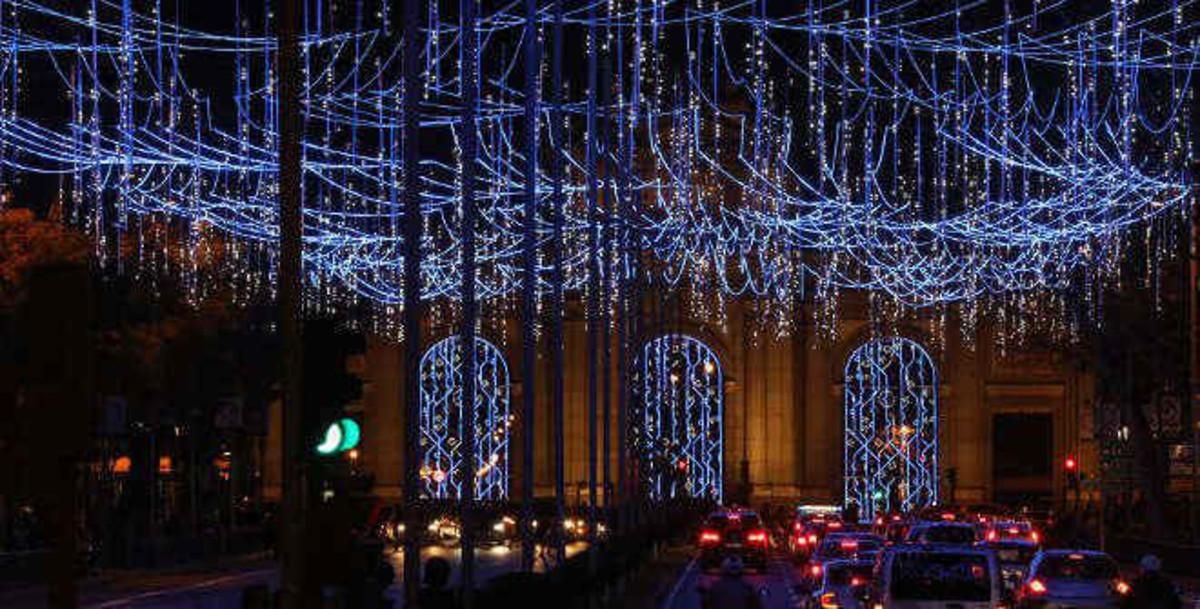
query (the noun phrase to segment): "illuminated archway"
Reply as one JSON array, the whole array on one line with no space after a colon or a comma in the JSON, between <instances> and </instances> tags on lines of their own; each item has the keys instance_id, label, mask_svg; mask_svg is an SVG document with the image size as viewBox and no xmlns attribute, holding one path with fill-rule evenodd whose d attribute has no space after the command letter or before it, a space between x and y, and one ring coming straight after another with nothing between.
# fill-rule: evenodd
<instances>
[{"instance_id":1,"label":"illuminated archway","mask_svg":"<svg viewBox=\"0 0 1200 609\"><path fill-rule=\"evenodd\" d=\"M640 451L647 490L651 499L686 497L708 498L720 502L723 494L723 373L720 361L715 352L703 342L690 336L674 334L659 337L646 343L642 356L641 394L643 403L640 434Z\"/></svg>"},{"instance_id":2,"label":"illuminated archway","mask_svg":"<svg viewBox=\"0 0 1200 609\"><path fill-rule=\"evenodd\" d=\"M860 518L869 519L882 512L908 511L936 504L938 497L938 383L936 366L926 350L916 342L902 337L888 337L869 341L858 348L848 358L845 369L845 413L844 502L858 506Z\"/></svg>"},{"instance_id":3,"label":"illuminated archway","mask_svg":"<svg viewBox=\"0 0 1200 609\"><path fill-rule=\"evenodd\" d=\"M420 364L420 437L422 458L420 471L423 496L436 499L456 499L461 497L464 453L462 446L464 416L462 406L463 354L460 336L451 336L431 346L422 357ZM497 347L482 338L476 338L475 456L476 470L475 497L481 500L502 500L508 497L509 473L510 404L509 373L503 355Z\"/></svg>"}]
</instances>

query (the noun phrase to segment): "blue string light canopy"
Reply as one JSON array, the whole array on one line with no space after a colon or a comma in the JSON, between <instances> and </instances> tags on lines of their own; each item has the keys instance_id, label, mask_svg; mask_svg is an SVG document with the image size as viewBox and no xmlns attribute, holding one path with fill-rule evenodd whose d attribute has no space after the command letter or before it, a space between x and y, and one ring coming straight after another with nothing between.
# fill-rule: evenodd
<instances>
[{"instance_id":1,"label":"blue string light canopy","mask_svg":"<svg viewBox=\"0 0 1200 609\"><path fill-rule=\"evenodd\" d=\"M527 39L520 3L483 3L475 31L460 26L458 2L428 2L421 30L421 90L403 91L398 18L385 0L307 0L304 4L304 265L309 306L332 309L366 306L382 329L393 331L402 297L403 201L419 195L424 211L423 298L452 310L460 288L462 36L476 36L481 91L476 109L478 296L510 307L522 285L522 237L531 230L537 239L537 294L550 291L552 247L563 253L563 283L569 291L628 281L688 290L696 315L720 317L728 298L756 297L785 332L798 296L827 322L836 317L839 293L858 290L908 311L963 305L972 320L980 306L1036 293L1093 295L1111 281L1123 250L1134 244L1162 254L1170 249L1167 236L1195 197L1194 81L1200 61L1200 17L1195 0L1017 1L816 0L803 6L754 0L585 0L566 2L562 105L554 105L546 54L531 88L519 68L525 45L550 43L551 2L542 3L535 42ZM277 182L278 115L273 20L270 0L214 0L201 6L177 0L0 0L0 180L40 174L56 177L65 216L91 233L104 264L176 275L198 295L218 282L246 300L272 295L278 229ZM419 96L421 192L403 193L403 99ZM525 90L537 90L536 218L525 220ZM579 78L594 54L601 78ZM597 237L601 264L591 264L587 243Z\"/></svg>"}]
</instances>

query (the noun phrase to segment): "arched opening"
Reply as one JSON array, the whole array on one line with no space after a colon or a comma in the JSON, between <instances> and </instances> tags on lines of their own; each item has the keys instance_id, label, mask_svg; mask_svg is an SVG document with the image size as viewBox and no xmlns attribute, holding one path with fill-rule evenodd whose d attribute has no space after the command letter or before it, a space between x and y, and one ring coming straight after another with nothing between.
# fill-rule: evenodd
<instances>
[{"instance_id":1,"label":"arched opening","mask_svg":"<svg viewBox=\"0 0 1200 609\"><path fill-rule=\"evenodd\" d=\"M916 342L902 337L890 337L872 340L862 345L848 357L845 369L845 393L844 502L848 508L857 509L861 519L871 519L881 513L913 510L936 504L938 499L938 383L936 366L926 350Z\"/></svg>"},{"instance_id":2,"label":"arched opening","mask_svg":"<svg viewBox=\"0 0 1200 609\"><path fill-rule=\"evenodd\" d=\"M677 497L705 498L720 502L723 495L723 371L717 354L702 341L686 335L672 334L655 338L645 344L642 356L640 392L642 400L641 422L638 439L646 487L650 498L656 500Z\"/></svg>"},{"instance_id":3,"label":"arched opening","mask_svg":"<svg viewBox=\"0 0 1200 609\"><path fill-rule=\"evenodd\" d=\"M420 363L420 437L422 458L420 471L423 497L435 499L458 499L462 494L464 452L462 447L465 417L462 406L463 354L460 336L451 336L436 343L427 350ZM496 346L482 338L475 338L476 371L475 422L475 497L481 500L501 500L508 498L509 476L509 443L511 427L510 408L509 372L502 354Z\"/></svg>"}]
</instances>

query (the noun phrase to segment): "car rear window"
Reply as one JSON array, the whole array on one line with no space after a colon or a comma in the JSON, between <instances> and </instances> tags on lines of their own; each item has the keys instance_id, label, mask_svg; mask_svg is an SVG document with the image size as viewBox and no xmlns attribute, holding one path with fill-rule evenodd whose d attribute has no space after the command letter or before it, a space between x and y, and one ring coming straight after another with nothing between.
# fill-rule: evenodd
<instances>
[{"instance_id":1,"label":"car rear window","mask_svg":"<svg viewBox=\"0 0 1200 609\"><path fill-rule=\"evenodd\" d=\"M1038 575L1048 578L1093 579L1111 579L1118 576L1118 566L1114 560L1106 556L1086 555L1052 555L1044 558L1038 567Z\"/></svg>"},{"instance_id":2,"label":"car rear window","mask_svg":"<svg viewBox=\"0 0 1200 609\"><path fill-rule=\"evenodd\" d=\"M716 529L724 529L728 525L729 519L724 515L713 515L708 518L707 525L708 527Z\"/></svg>"},{"instance_id":3,"label":"car rear window","mask_svg":"<svg viewBox=\"0 0 1200 609\"><path fill-rule=\"evenodd\" d=\"M859 585L863 585L870 580L872 573L872 565L856 565L847 564L843 565L834 565L829 568L827 572L827 584L831 586L849 586L855 583L855 579L859 579Z\"/></svg>"},{"instance_id":4,"label":"car rear window","mask_svg":"<svg viewBox=\"0 0 1200 609\"><path fill-rule=\"evenodd\" d=\"M1037 547L1007 546L995 548L998 561L1005 563L1017 563L1028 564L1033 558L1037 551Z\"/></svg>"},{"instance_id":5,"label":"car rear window","mask_svg":"<svg viewBox=\"0 0 1200 609\"><path fill-rule=\"evenodd\" d=\"M986 556L980 554L906 552L896 554L892 566L891 594L895 600L985 601L990 600L992 582Z\"/></svg>"},{"instance_id":6,"label":"car rear window","mask_svg":"<svg viewBox=\"0 0 1200 609\"><path fill-rule=\"evenodd\" d=\"M975 542L975 530L971 527L945 526L936 526L925 529L920 536L922 541L933 543L970 544Z\"/></svg>"},{"instance_id":7,"label":"car rear window","mask_svg":"<svg viewBox=\"0 0 1200 609\"><path fill-rule=\"evenodd\" d=\"M761 528L761 519L755 514L743 514L740 518L740 526L745 529Z\"/></svg>"}]
</instances>

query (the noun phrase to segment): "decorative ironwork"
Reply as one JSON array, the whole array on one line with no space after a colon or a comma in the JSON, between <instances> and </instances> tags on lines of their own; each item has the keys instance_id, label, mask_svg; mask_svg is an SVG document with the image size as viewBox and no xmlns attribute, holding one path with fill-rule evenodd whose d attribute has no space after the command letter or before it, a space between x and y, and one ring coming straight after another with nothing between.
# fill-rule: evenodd
<instances>
[{"instance_id":1,"label":"decorative ironwork","mask_svg":"<svg viewBox=\"0 0 1200 609\"><path fill-rule=\"evenodd\" d=\"M420 439L423 458L420 471L424 497L436 499L456 499L461 497L464 463L462 444L464 419L462 406L463 354L460 336L451 336L436 343L427 350L420 363ZM473 466L476 474L476 498L480 500L503 500L509 496L509 443L511 426L509 372L502 354L496 346L484 339L478 337L475 342L476 354L475 445Z\"/></svg>"},{"instance_id":2,"label":"decorative ironwork","mask_svg":"<svg viewBox=\"0 0 1200 609\"><path fill-rule=\"evenodd\" d=\"M899 336L872 340L859 347L848 359L845 369L845 404L844 499L847 506L856 505L861 519L871 519L879 512L908 511L936 504L938 499L938 406L936 366L926 350L914 341Z\"/></svg>"},{"instance_id":3,"label":"decorative ironwork","mask_svg":"<svg viewBox=\"0 0 1200 609\"><path fill-rule=\"evenodd\" d=\"M719 359L711 348L697 338L672 333L647 342L643 351L641 381L643 408L639 442L648 495L653 500L680 497L708 498L720 502L723 494L723 373Z\"/></svg>"}]
</instances>

